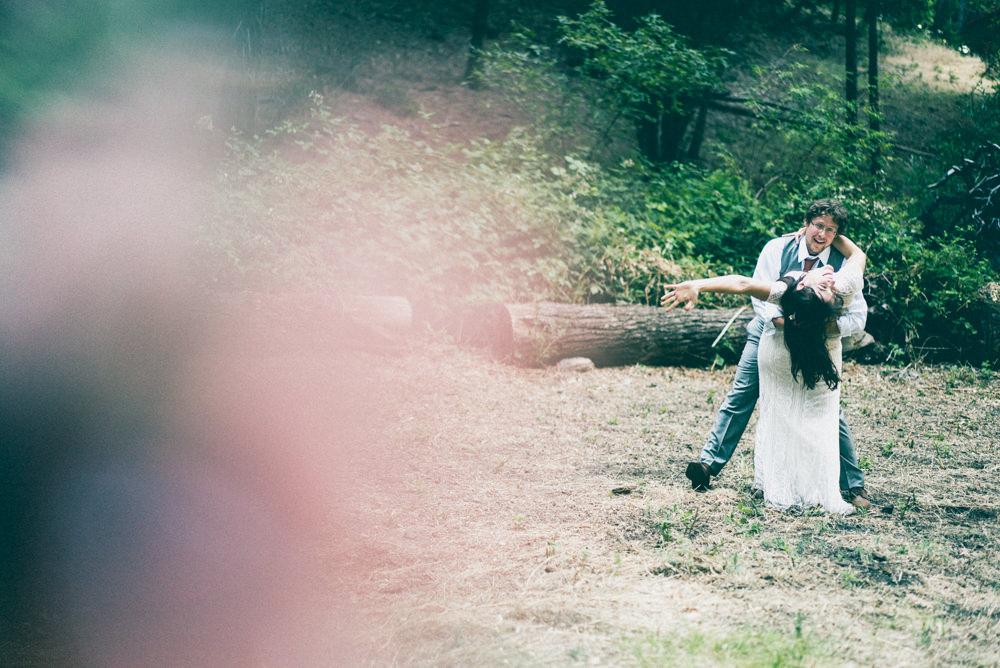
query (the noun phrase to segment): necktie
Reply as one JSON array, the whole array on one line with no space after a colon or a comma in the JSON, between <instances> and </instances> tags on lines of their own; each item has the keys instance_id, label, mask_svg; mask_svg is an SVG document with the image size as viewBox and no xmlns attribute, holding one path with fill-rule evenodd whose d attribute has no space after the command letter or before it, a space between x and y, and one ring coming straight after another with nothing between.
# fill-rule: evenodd
<instances>
[{"instance_id":1,"label":"necktie","mask_svg":"<svg viewBox=\"0 0 1000 668\"><path fill-rule=\"evenodd\" d=\"M819 257L807 257L803 262L803 271L810 271L815 265Z\"/></svg>"}]
</instances>

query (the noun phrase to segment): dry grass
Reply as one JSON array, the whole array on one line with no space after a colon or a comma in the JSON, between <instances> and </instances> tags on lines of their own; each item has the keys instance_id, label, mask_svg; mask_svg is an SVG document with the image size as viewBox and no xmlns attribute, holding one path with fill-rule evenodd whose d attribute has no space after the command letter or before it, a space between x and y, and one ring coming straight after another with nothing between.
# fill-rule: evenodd
<instances>
[{"instance_id":1,"label":"dry grass","mask_svg":"<svg viewBox=\"0 0 1000 668\"><path fill-rule=\"evenodd\" d=\"M871 513L847 518L775 511L755 504L747 494L753 468L749 435L713 491L693 493L682 475L683 463L697 454L732 372L634 367L571 375L551 370L517 370L464 355L440 354L367 361L395 391L394 409L375 439L405 460L405 474L366 487L356 506L366 576L356 583L360 605L374 630L365 651L374 663L469 665L488 663L633 663L690 662L745 665L888 664L993 664L1000 635L1000 572L992 560L997 547L999 383L972 370L947 368L894 369L848 365L844 399L877 504ZM612 495L612 488L634 484L631 495Z\"/></svg>"},{"instance_id":2,"label":"dry grass","mask_svg":"<svg viewBox=\"0 0 1000 668\"><path fill-rule=\"evenodd\" d=\"M986 66L980 58L970 55L963 55L954 49L937 43L926 41L917 42L899 39L893 41L891 52L884 59L884 63L890 72L896 73L905 80L922 83L935 90L956 94L970 93L985 85L996 83L984 78Z\"/></svg>"}]
</instances>

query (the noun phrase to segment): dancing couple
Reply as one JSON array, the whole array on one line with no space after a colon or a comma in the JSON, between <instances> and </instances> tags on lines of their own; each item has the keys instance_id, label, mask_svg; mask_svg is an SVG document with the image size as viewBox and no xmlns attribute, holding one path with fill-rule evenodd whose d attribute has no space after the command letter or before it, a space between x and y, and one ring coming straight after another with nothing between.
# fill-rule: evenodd
<instances>
[{"instance_id":1,"label":"dancing couple","mask_svg":"<svg viewBox=\"0 0 1000 668\"><path fill-rule=\"evenodd\" d=\"M870 506L852 437L840 407L842 339L863 332L868 311L862 292L866 255L845 234L849 215L842 204L834 200L816 200L807 209L802 230L769 241L761 252L752 278L734 274L667 285L661 304L669 309L682 304L687 310L694 307L701 291L751 295L755 316L747 326L748 336L732 386L719 411L699 460L687 464L686 475L696 490L706 490L732 456L759 398L761 408L756 430L754 492L771 505L780 508L820 506L829 512L845 514Z\"/></svg>"}]
</instances>

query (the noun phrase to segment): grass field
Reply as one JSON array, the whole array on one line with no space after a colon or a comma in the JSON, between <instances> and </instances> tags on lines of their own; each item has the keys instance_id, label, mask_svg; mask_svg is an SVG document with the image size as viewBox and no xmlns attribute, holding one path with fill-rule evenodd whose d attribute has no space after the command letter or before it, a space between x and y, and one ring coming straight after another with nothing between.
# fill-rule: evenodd
<instances>
[{"instance_id":1,"label":"grass field","mask_svg":"<svg viewBox=\"0 0 1000 668\"><path fill-rule=\"evenodd\" d=\"M718 371L632 367L570 375L552 370L518 370L457 353L362 362L396 391L371 444L397 462L396 472L359 491L352 529L353 588L375 634L364 634L364 655L375 662L469 665L486 663L772 665L992 665L1000 635L1000 570L994 561L997 546L999 385L992 375L960 367L888 368L848 364L843 397L875 502L871 512L842 518L815 512L777 512L751 499L753 423L734 459L709 493L695 493L683 476L683 464L696 455L731 378L732 368Z\"/></svg>"}]
</instances>

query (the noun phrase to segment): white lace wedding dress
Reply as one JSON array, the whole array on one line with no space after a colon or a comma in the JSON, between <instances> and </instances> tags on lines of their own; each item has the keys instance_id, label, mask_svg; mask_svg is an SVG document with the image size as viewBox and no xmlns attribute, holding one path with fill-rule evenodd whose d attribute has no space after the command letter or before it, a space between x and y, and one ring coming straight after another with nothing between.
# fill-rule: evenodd
<instances>
[{"instance_id":1,"label":"white lace wedding dress","mask_svg":"<svg viewBox=\"0 0 1000 668\"><path fill-rule=\"evenodd\" d=\"M769 327L760 338L758 357L760 396L754 460L755 474L754 487L763 491L766 503L782 509L820 506L830 513L847 514L853 512L853 506L842 499L839 488L839 414L840 388L831 391L821 380L812 390L792 378L789 353L781 331ZM862 287L862 274L846 264L836 276L835 291L846 303ZM827 347L839 374L841 369L842 342L839 337L827 338ZM780 290L772 290L770 301L780 298Z\"/></svg>"}]
</instances>

